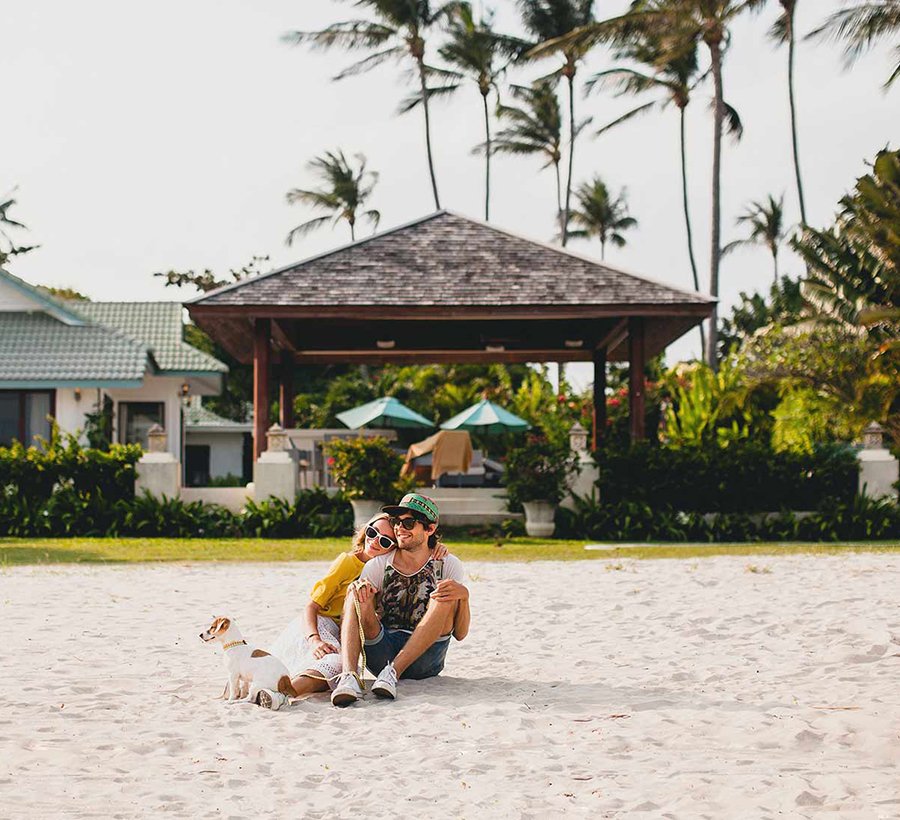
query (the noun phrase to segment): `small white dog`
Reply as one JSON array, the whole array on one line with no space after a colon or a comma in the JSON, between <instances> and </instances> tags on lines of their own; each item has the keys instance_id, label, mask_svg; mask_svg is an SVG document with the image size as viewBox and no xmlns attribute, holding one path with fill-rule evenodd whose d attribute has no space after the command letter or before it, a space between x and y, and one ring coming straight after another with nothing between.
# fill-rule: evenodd
<instances>
[{"instance_id":1,"label":"small white dog","mask_svg":"<svg viewBox=\"0 0 900 820\"><path fill-rule=\"evenodd\" d=\"M228 673L228 682L226 687L228 703L256 702L260 692L264 690L276 691L288 697L295 697L296 693L291 683L288 670L279 659L260 649L256 649L247 644L234 622L224 617L216 617L206 631L200 634L200 638L206 642L216 641L223 645L225 667Z\"/></svg>"}]
</instances>

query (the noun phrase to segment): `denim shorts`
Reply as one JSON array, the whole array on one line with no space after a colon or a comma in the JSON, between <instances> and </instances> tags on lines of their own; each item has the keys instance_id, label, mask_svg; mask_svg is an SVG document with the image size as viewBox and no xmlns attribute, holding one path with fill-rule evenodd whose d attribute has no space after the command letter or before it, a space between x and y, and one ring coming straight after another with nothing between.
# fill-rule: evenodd
<instances>
[{"instance_id":1,"label":"denim shorts","mask_svg":"<svg viewBox=\"0 0 900 820\"><path fill-rule=\"evenodd\" d=\"M375 676L391 661L395 658L411 636L409 632L387 629L383 625L377 638L365 641L365 648L367 667ZM400 678L421 679L437 676L442 670L450 640L450 635L439 639L432 645L404 671Z\"/></svg>"}]
</instances>

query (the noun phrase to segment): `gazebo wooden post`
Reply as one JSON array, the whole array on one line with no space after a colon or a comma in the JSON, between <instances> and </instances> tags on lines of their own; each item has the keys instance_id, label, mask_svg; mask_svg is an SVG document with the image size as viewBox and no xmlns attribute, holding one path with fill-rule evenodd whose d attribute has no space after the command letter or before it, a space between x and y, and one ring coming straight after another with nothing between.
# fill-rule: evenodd
<instances>
[{"instance_id":1,"label":"gazebo wooden post","mask_svg":"<svg viewBox=\"0 0 900 820\"><path fill-rule=\"evenodd\" d=\"M631 441L646 439L645 420L645 383L644 378L645 358L645 345L644 320L640 317L630 317L628 325L629 364L629 424Z\"/></svg>"},{"instance_id":2,"label":"gazebo wooden post","mask_svg":"<svg viewBox=\"0 0 900 820\"><path fill-rule=\"evenodd\" d=\"M606 347L601 347L594 350L593 355L594 376L593 387L592 436L592 449L595 453L605 436L606 430L607 415L606 394L607 378L606 374L607 352Z\"/></svg>"},{"instance_id":3,"label":"gazebo wooden post","mask_svg":"<svg viewBox=\"0 0 900 820\"><path fill-rule=\"evenodd\" d=\"M253 350L254 378L253 398L254 438L254 460L258 459L261 454L266 448L266 435L269 425L270 346L271 320L267 318L254 318L254 346Z\"/></svg>"},{"instance_id":4,"label":"gazebo wooden post","mask_svg":"<svg viewBox=\"0 0 900 820\"><path fill-rule=\"evenodd\" d=\"M289 429L294 427L294 408L293 359L287 354L283 353L280 369L279 392L279 423L283 429Z\"/></svg>"}]
</instances>

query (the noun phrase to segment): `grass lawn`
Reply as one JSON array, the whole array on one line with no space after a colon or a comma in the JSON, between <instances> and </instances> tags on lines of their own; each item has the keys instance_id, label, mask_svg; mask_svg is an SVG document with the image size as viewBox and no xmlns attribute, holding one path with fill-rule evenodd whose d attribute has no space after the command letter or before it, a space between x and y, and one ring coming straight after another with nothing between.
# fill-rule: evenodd
<instances>
[{"instance_id":1,"label":"grass lawn","mask_svg":"<svg viewBox=\"0 0 900 820\"><path fill-rule=\"evenodd\" d=\"M205 539L125 538L17 539L0 539L0 566L75 563L127 563L169 561L282 561L329 560L348 547L349 538L297 539ZM465 561L599 560L620 559L695 558L724 555L840 554L850 552L877 552L900 553L900 542L866 542L827 544L805 543L697 544L629 544L601 550L585 550L586 541L546 540L531 538L514 538L499 542L489 539L471 540L447 540L452 552Z\"/></svg>"}]
</instances>

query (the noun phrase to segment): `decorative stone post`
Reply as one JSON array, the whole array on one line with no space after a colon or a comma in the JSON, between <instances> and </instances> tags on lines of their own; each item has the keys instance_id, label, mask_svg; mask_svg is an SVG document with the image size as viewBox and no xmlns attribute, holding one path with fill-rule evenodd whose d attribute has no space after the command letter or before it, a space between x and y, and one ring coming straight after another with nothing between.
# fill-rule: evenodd
<instances>
[{"instance_id":1,"label":"decorative stone post","mask_svg":"<svg viewBox=\"0 0 900 820\"><path fill-rule=\"evenodd\" d=\"M898 469L898 461L883 445L884 428L876 422L872 422L865 428L863 436L863 447L857 455L860 463L859 480L859 494L872 498L897 497L897 491L894 485L900 477L900 469Z\"/></svg>"},{"instance_id":2,"label":"decorative stone post","mask_svg":"<svg viewBox=\"0 0 900 820\"><path fill-rule=\"evenodd\" d=\"M570 509L574 509L573 494L582 497L590 497L595 491L595 485L599 475L599 471L588 448L588 432L580 423L576 422L571 427L569 433L570 447L576 457L577 471L570 480L569 485L570 494L563 499L560 506Z\"/></svg>"},{"instance_id":3,"label":"decorative stone post","mask_svg":"<svg viewBox=\"0 0 900 820\"><path fill-rule=\"evenodd\" d=\"M284 429L276 423L271 426L267 432L267 447L254 465L254 497L257 502L270 498L281 498L293 503L299 488L299 479L297 453Z\"/></svg>"},{"instance_id":4,"label":"decorative stone post","mask_svg":"<svg viewBox=\"0 0 900 820\"><path fill-rule=\"evenodd\" d=\"M139 495L145 491L156 498L178 498L181 487L181 464L167 449L167 432L157 423L148 432L148 451L143 454L136 467L135 494Z\"/></svg>"}]
</instances>

